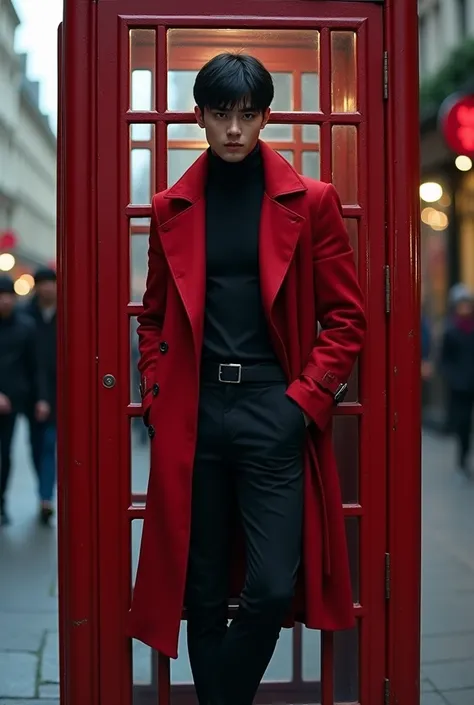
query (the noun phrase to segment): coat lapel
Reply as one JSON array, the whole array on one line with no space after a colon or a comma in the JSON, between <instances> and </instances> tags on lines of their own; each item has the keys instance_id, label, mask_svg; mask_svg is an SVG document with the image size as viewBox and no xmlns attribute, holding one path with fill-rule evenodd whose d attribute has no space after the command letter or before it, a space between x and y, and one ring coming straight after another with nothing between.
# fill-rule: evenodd
<instances>
[{"instance_id":1,"label":"coat lapel","mask_svg":"<svg viewBox=\"0 0 474 705\"><path fill-rule=\"evenodd\" d=\"M203 154L173 187L165 193L164 198L173 199L172 210L175 214L168 220L159 225L162 245L170 267L174 281L187 314L192 329L196 355L196 361L200 360L203 332L205 297L206 259L205 258L205 201L204 196L207 171L207 155Z\"/></svg>"},{"instance_id":2,"label":"coat lapel","mask_svg":"<svg viewBox=\"0 0 474 705\"><path fill-rule=\"evenodd\" d=\"M293 207L308 188L288 162L261 141L261 147L265 179L265 195L262 208L260 227L259 254L261 287L263 304L269 321L272 322L272 310L293 258L305 218L297 212L289 207L290 203Z\"/></svg>"}]
</instances>

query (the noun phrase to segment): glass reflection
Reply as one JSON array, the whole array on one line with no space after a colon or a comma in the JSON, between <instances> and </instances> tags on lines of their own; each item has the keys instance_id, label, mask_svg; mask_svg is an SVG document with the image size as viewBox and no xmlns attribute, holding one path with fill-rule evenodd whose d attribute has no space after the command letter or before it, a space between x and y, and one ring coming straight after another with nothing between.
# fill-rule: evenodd
<instances>
[{"instance_id":1,"label":"glass reflection","mask_svg":"<svg viewBox=\"0 0 474 705\"><path fill-rule=\"evenodd\" d=\"M337 125L332 127L332 181L344 205L356 205L358 202L357 135L357 128L352 125Z\"/></svg>"},{"instance_id":2,"label":"glass reflection","mask_svg":"<svg viewBox=\"0 0 474 705\"><path fill-rule=\"evenodd\" d=\"M359 416L335 416L333 426L333 442L335 451L337 467L341 486L342 502L345 504L351 504L359 502Z\"/></svg>"},{"instance_id":3,"label":"glass reflection","mask_svg":"<svg viewBox=\"0 0 474 705\"><path fill-rule=\"evenodd\" d=\"M129 58L130 64L130 93L129 106L132 111L150 111L155 109L154 91L156 44L156 35L155 30L147 29L132 29L130 32Z\"/></svg>"},{"instance_id":4,"label":"glass reflection","mask_svg":"<svg viewBox=\"0 0 474 705\"><path fill-rule=\"evenodd\" d=\"M359 703L359 693L359 628L358 625L353 629L334 633L334 698L336 704L349 703Z\"/></svg>"},{"instance_id":5,"label":"glass reflection","mask_svg":"<svg viewBox=\"0 0 474 705\"><path fill-rule=\"evenodd\" d=\"M351 31L333 31L331 35L331 80L332 112L355 112L357 109L357 84L356 61L356 34Z\"/></svg>"},{"instance_id":6,"label":"glass reflection","mask_svg":"<svg viewBox=\"0 0 474 705\"><path fill-rule=\"evenodd\" d=\"M302 173L306 176L316 179L320 179L320 155L319 151L304 151L302 154Z\"/></svg>"},{"instance_id":7,"label":"glass reflection","mask_svg":"<svg viewBox=\"0 0 474 705\"><path fill-rule=\"evenodd\" d=\"M188 168L194 163L204 150L202 149L184 149L170 148L168 151L168 186L171 186L177 182Z\"/></svg>"}]
</instances>

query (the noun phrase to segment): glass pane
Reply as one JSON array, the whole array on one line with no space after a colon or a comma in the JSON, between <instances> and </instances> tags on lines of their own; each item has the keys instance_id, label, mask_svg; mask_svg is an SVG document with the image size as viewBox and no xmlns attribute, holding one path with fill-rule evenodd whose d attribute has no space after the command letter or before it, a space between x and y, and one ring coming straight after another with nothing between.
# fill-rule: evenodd
<instances>
[{"instance_id":1,"label":"glass pane","mask_svg":"<svg viewBox=\"0 0 474 705\"><path fill-rule=\"evenodd\" d=\"M135 582L140 547L143 527L143 519L134 519L131 524L131 565L132 587L134 586Z\"/></svg>"},{"instance_id":2,"label":"glass pane","mask_svg":"<svg viewBox=\"0 0 474 705\"><path fill-rule=\"evenodd\" d=\"M320 91L319 74L314 72L309 73L301 73L301 84L302 110L305 112L320 112Z\"/></svg>"},{"instance_id":3,"label":"glass pane","mask_svg":"<svg viewBox=\"0 0 474 705\"><path fill-rule=\"evenodd\" d=\"M357 109L357 85L356 62L356 34L351 31L335 31L331 33L331 57L332 73L331 78L332 112L355 112Z\"/></svg>"},{"instance_id":4,"label":"glass pane","mask_svg":"<svg viewBox=\"0 0 474 705\"><path fill-rule=\"evenodd\" d=\"M171 667L170 672L172 685L185 684L189 685L193 683L192 674L188 656L187 633L187 623L183 619L180 626L178 645L178 658L175 660L171 660Z\"/></svg>"},{"instance_id":5,"label":"glass pane","mask_svg":"<svg viewBox=\"0 0 474 705\"><path fill-rule=\"evenodd\" d=\"M338 192L343 204L348 205L356 205L358 201L357 146L357 127L350 125L337 125L332 128L332 180L335 187Z\"/></svg>"},{"instance_id":6,"label":"glass pane","mask_svg":"<svg viewBox=\"0 0 474 705\"><path fill-rule=\"evenodd\" d=\"M146 282L148 263L148 252L149 236L147 232L146 234L132 234L130 240L130 297L132 302L141 303L146 286Z\"/></svg>"},{"instance_id":7,"label":"glass pane","mask_svg":"<svg viewBox=\"0 0 474 705\"><path fill-rule=\"evenodd\" d=\"M193 112L195 104L193 94L193 88L197 70L168 70L168 110L176 112ZM195 123L193 124L170 124L168 128L168 137L172 140L185 140L202 141L206 139L203 130Z\"/></svg>"},{"instance_id":8,"label":"glass pane","mask_svg":"<svg viewBox=\"0 0 474 705\"><path fill-rule=\"evenodd\" d=\"M303 627L302 630L302 677L304 681L321 682L321 632Z\"/></svg>"},{"instance_id":9,"label":"glass pane","mask_svg":"<svg viewBox=\"0 0 474 705\"><path fill-rule=\"evenodd\" d=\"M316 179L320 179L320 155L319 151L306 151L302 153L302 173L306 176Z\"/></svg>"},{"instance_id":10,"label":"glass pane","mask_svg":"<svg viewBox=\"0 0 474 705\"><path fill-rule=\"evenodd\" d=\"M285 158L292 166L294 162L294 155L293 151L289 150L276 150L279 154Z\"/></svg>"},{"instance_id":11,"label":"glass pane","mask_svg":"<svg viewBox=\"0 0 474 705\"><path fill-rule=\"evenodd\" d=\"M200 149L168 149L168 187L177 182L185 172L204 151Z\"/></svg>"},{"instance_id":12,"label":"glass pane","mask_svg":"<svg viewBox=\"0 0 474 705\"><path fill-rule=\"evenodd\" d=\"M333 442L335 450L337 465L341 487L342 499L343 503L348 504L357 503L359 499L359 420L357 416L335 416L333 428Z\"/></svg>"},{"instance_id":13,"label":"glass pane","mask_svg":"<svg viewBox=\"0 0 474 705\"><path fill-rule=\"evenodd\" d=\"M144 686L151 685L152 681L152 664L153 654L152 649L141 642L134 639L132 641L133 679L133 686Z\"/></svg>"},{"instance_id":14,"label":"glass pane","mask_svg":"<svg viewBox=\"0 0 474 705\"><path fill-rule=\"evenodd\" d=\"M261 683L277 682L290 682L292 678L293 669L292 665L293 661L293 629L282 629L275 651Z\"/></svg>"},{"instance_id":15,"label":"glass pane","mask_svg":"<svg viewBox=\"0 0 474 705\"><path fill-rule=\"evenodd\" d=\"M302 134L303 142L308 143L315 143L320 144L320 129L319 125L303 125L302 130Z\"/></svg>"},{"instance_id":16,"label":"glass pane","mask_svg":"<svg viewBox=\"0 0 474 705\"><path fill-rule=\"evenodd\" d=\"M349 559L351 578L353 601L358 604L359 600L359 517L347 517L345 520L347 544L348 546Z\"/></svg>"},{"instance_id":17,"label":"glass pane","mask_svg":"<svg viewBox=\"0 0 474 705\"><path fill-rule=\"evenodd\" d=\"M131 110L138 111L149 111L155 109L154 88L156 45L156 34L154 30L142 29L132 29L130 32L130 95L129 106Z\"/></svg>"},{"instance_id":18,"label":"glass pane","mask_svg":"<svg viewBox=\"0 0 474 705\"><path fill-rule=\"evenodd\" d=\"M293 100L293 77L291 73L272 73L272 77L274 82L274 99L272 103L272 111L290 112L294 109ZM265 139L269 141L291 141L293 138L293 125L288 125L268 124L263 133Z\"/></svg>"},{"instance_id":19,"label":"glass pane","mask_svg":"<svg viewBox=\"0 0 474 705\"><path fill-rule=\"evenodd\" d=\"M152 136L152 125L143 123L141 124L131 124L131 137L132 141L138 141L142 142L151 140Z\"/></svg>"},{"instance_id":20,"label":"glass pane","mask_svg":"<svg viewBox=\"0 0 474 705\"><path fill-rule=\"evenodd\" d=\"M343 631L334 632L334 687L335 691L334 695L335 703L354 703L359 702L359 629L357 625L354 629Z\"/></svg>"},{"instance_id":21,"label":"glass pane","mask_svg":"<svg viewBox=\"0 0 474 705\"><path fill-rule=\"evenodd\" d=\"M130 203L134 205L148 205L151 201L151 196L155 190L155 172L154 168L155 156L155 132L154 125L148 124L142 125L134 125L130 126ZM144 134L145 128L149 137L149 146L145 148L142 144L139 146L135 146L135 141L136 128L139 128L139 133Z\"/></svg>"},{"instance_id":22,"label":"glass pane","mask_svg":"<svg viewBox=\"0 0 474 705\"><path fill-rule=\"evenodd\" d=\"M132 505L144 505L143 496L147 493L150 465L150 445L147 430L141 417L135 417L131 419L131 479Z\"/></svg>"}]
</instances>

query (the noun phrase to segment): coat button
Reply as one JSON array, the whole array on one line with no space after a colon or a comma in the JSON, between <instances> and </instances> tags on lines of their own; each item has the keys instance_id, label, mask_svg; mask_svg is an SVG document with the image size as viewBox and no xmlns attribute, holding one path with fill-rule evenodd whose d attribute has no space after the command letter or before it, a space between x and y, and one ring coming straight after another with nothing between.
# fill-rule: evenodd
<instances>
[{"instance_id":1,"label":"coat button","mask_svg":"<svg viewBox=\"0 0 474 705\"><path fill-rule=\"evenodd\" d=\"M162 341L164 342L161 342L159 348L161 353L164 354L168 352L169 346L167 342L166 341Z\"/></svg>"},{"instance_id":2,"label":"coat button","mask_svg":"<svg viewBox=\"0 0 474 705\"><path fill-rule=\"evenodd\" d=\"M148 428L148 435L150 439L153 439L155 435L155 431L154 426L150 425Z\"/></svg>"},{"instance_id":3,"label":"coat button","mask_svg":"<svg viewBox=\"0 0 474 705\"><path fill-rule=\"evenodd\" d=\"M155 397L159 394L160 388L158 384L156 382L153 386L152 391L153 396Z\"/></svg>"}]
</instances>

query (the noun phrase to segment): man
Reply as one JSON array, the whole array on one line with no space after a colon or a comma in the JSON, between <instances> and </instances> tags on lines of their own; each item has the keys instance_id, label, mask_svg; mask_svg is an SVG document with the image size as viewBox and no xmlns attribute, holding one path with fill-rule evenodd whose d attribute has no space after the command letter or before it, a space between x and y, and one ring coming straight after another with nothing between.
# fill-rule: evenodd
<instances>
[{"instance_id":1,"label":"man","mask_svg":"<svg viewBox=\"0 0 474 705\"><path fill-rule=\"evenodd\" d=\"M25 413L29 398L33 400L35 418L42 423L49 414L49 407L45 399L44 380L38 357L36 334L33 322L16 309L16 297L13 281L3 274L0 278L0 444L1 448L0 487L0 521L2 525L8 524L10 519L6 506L6 496L11 468L11 451L14 428L18 413Z\"/></svg>"},{"instance_id":2,"label":"man","mask_svg":"<svg viewBox=\"0 0 474 705\"><path fill-rule=\"evenodd\" d=\"M56 377L57 373L56 360L56 318L57 296L57 277L54 268L42 267L35 273L35 286L33 300L26 306L26 311L34 321L37 329L38 350L44 375L46 399L51 411L47 419L39 420L33 412L33 403L28 416L30 431L30 438L33 462L38 478L38 487L40 502L39 518L41 523L48 524L54 512L53 505L53 498L56 474Z\"/></svg>"},{"instance_id":3,"label":"man","mask_svg":"<svg viewBox=\"0 0 474 705\"><path fill-rule=\"evenodd\" d=\"M334 404L342 400L351 370L364 338L365 320L352 252L334 187L302 176L258 138L269 119L274 85L270 74L258 60L246 55L220 54L198 73L194 88L196 119L211 146L173 187L153 198L148 277L143 312L139 319L140 366L144 414L152 444L152 462L142 543L128 633L174 658L183 604L187 609L189 655L200 705L250 705L271 658L282 626L298 619L313 628L335 629L350 628L354 621L341 500L332 446L330 420ZM227 626L227 598L238 598L238 613Z\"/></svg>"}]
</instances>

